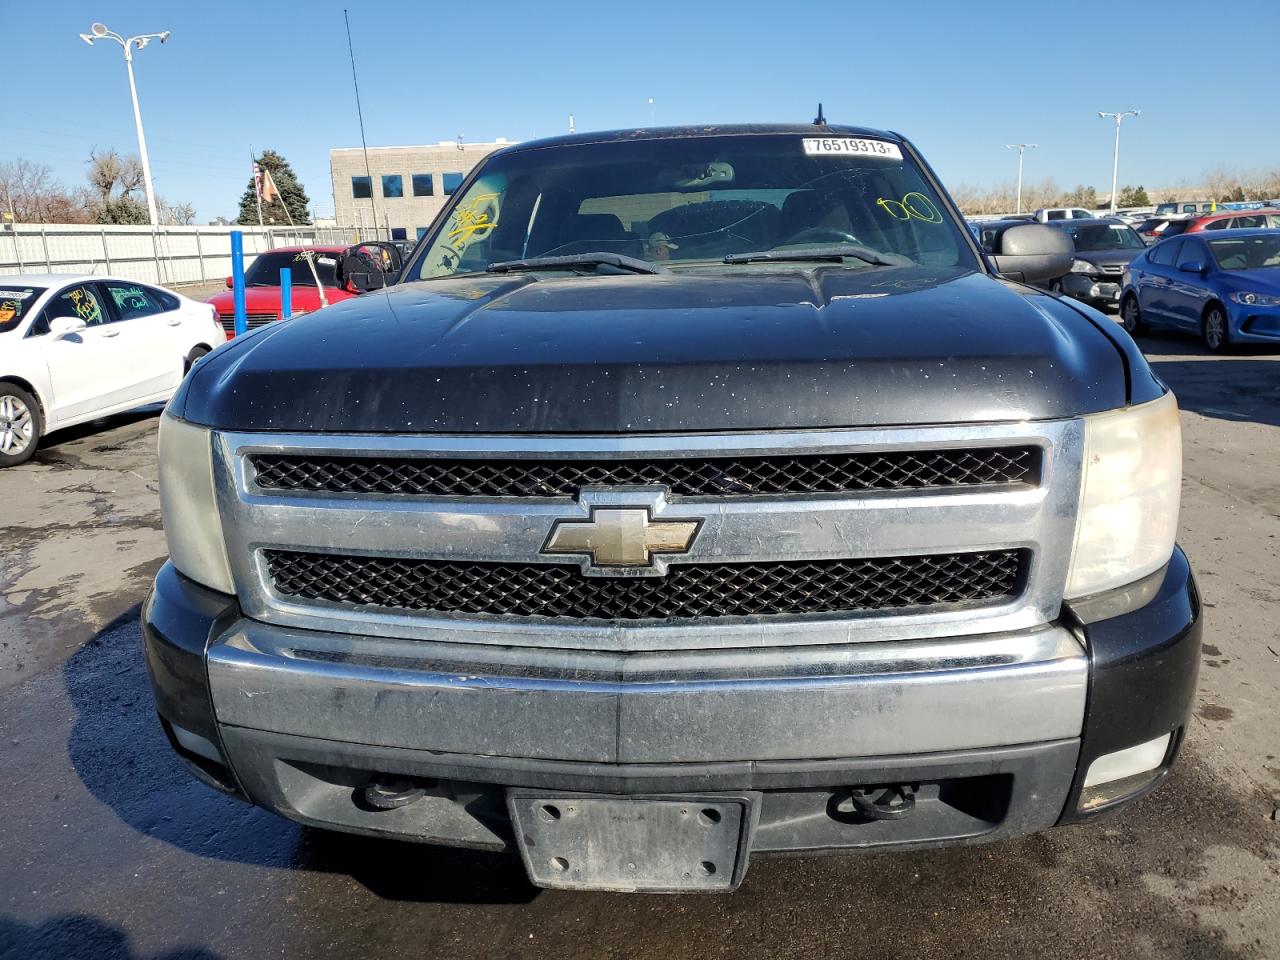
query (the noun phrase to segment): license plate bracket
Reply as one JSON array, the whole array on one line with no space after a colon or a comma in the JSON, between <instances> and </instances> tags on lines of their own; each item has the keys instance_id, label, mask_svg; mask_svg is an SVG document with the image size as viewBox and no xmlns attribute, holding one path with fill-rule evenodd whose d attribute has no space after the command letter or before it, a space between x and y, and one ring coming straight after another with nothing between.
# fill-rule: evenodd
<instances>
[{"instance_id":1,"label":"license plate bracket","mask_svg":"<svg viewBox=\"0 0 1280 960\"><path fill-rule=\"evenodd\" d=\"M508 809L523 860L532 883L546 888L632 892L728 891L738 887L746 868L752 805L749 796L681 796L625 797L559 794L513 790L508 792Z\"/></svg>"}]
</instances>

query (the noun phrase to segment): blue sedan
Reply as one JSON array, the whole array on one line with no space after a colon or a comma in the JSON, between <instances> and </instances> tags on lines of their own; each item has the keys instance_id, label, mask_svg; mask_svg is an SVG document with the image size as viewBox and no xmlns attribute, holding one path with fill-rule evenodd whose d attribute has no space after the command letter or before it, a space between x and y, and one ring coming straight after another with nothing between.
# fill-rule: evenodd
<instances>
[{"instance_id":1,"label":"blue sedan","mask_svg":"<svg viewBox=\"0 0 1280 960\"><path fill-rule=\"evenodd\" d=\"M1134 335L1156 325L1199 333L1208 349L1217 353L1236 343L1268 343L1280 346L1280 229L1240 229L1208 238L1202 233L1183 234L1159 242L1134 259L1125 272L1120 312L1125 329Z\"/></svg>"}]
</instances>

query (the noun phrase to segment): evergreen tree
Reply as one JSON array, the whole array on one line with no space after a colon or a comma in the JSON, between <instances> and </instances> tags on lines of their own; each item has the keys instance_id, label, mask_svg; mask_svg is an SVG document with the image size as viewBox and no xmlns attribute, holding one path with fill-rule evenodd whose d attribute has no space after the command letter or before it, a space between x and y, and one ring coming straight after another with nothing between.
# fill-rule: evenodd
<instances>
[{"instance_id":1,"label":"evergreen tree","mask_svg":"<svg viewBox=\"0 0 1280 960\"><path fill-rule=\"evenodd\" d=\"M1074 190L1066 194L1064 198L1065 205L1092 208L1096 206L1096 189L1091 186L1078 185Z\"/></svg>"},{"instance_id":2,"label":"evergreen tree","mask_svg":"<svg viewBox=\"0 0 1280 960\"><path fill-rule=\"evenodd\" d=\"M264 202L262 206L262 223L268 225L288 225L291 219L294 225L310 225L309 208L309 199L287 160L273 150L266 150L256 159L260 166L270 173L281 199L270 204ZM257 225L259 221L255 186L251 175L247 187L242 195L237 223L243 225Z\"/></svg>"},{"instance_id":3,"label":"evergreen tree","mask_svg":"<svg viewBox=\"0 0 1280 960\"><path fill-rule=\"evenodd\" d=\"M1140 185L1136 187L1125 186L1120 192L1117 205L1121 207L1141 207L1151 205L1149 198L1143 186Z\"/></svg>"},{"instance_id":4,"label":"evergreen tree","mask_svg":"<svg viewBox=\"0 0 1280 960\"><path fill-rule=\"evenodd\" d=\"M98 209L95 215L95 223L107 225L145 225L151 221L147 205L127 194L105 200Z\"/></svg>"}]
</instances>

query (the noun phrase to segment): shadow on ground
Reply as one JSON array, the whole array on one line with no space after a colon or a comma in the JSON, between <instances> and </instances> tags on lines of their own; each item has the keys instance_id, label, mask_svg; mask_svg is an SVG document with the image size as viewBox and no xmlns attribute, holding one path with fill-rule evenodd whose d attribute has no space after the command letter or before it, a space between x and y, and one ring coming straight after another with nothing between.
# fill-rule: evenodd
<instances>
[{"instance_id":1,"label":"shadow on ground","mask_svg":"<svg viewBox=\"0 0 1280 960\"><path fill-rule=\"evenodd\" d=\"M130 943L130 937L123 929L84 914L66 914L51 917L35 927L0 917L0 960L223 960L220 955L198 947L178 947L160 954L143 955L135 952Z\"/></svg>"},{"instance_id":2,"label":"shadow on ground","mask_svg":"<svg viewBox=\"0 0 1280 960\"><path fill-rule=\"evenodd\" d=\"M1256 350L1225 356L1212 355L1192 340L1184 343L1171 338L1142 337L1140 342L1154 372L1174 390L1181 408L1209 417L1240 422L1253 422L1275 426L1280 424L1280 356ZM1161 353L1177 349L1178 358L1165 359Z\"/></svg>"},{"instance_id":3,"label":"shadow on ground","mask_svg":"<svg viewBox=\"0 0 1280 960\"><path fill-rule=\"evenodd\" d=\"M64 687L76 713L67 744L69 758L86 789L134 830L198 856L260 867L290 868L348 875L383 899L454 903L526 903L536 896L516 856L342 835L303 827L215 791L192 778L170 748L157 721L139 643L137 607L98 634L64 664Z\"/></svg>"},{"instance_id":4,"label":"shadow on ground","mask_svg":"<svg viewBox=\"0 0 1280 960\"><path fill-rule=\"evenodd\" d=\"M152 404L138 409L93 420L51 432L40 440L35 458L39 462L46 451L52 451L66 444L98 435L133 423L156 418L163 409L163 404Z\"/></svg>"}]
</instances>

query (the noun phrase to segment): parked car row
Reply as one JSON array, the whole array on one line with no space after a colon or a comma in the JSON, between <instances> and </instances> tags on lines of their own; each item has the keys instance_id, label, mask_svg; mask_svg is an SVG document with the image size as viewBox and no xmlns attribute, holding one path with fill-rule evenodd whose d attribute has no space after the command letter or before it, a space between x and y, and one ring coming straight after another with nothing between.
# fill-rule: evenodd
<instances>
[{"instance_id":1,"label":"parked car row","mask_svg":"<svg viewBox=\"0 0 1280 960\"><path fill-rule=\"evenodd\" d=\"M383 284L364 282L369 277L393 277L399 271L403 256L399 244L380 242L362 242L352 246L328 245L282 247L257 256L245 273L246 330L282 319L282 298L281 271L289 269L292 287L291 312L295 317L350 298L369 286L377 287ZM227 278L228 291L215 295L207 301L215 308L227 340L235 337L233 279Z\"/></svg>"},{"instance_id":2,"label":"parked car row","mask_svg":"<svg viewBox=\"0 0 1280 960\"><path fill-rule=\"evenodd\" d=\"M1280 228L1280 208L1270 208L1242 211L1221 211L1214 214L1179 217L1153 217L1143 221L1135 229L1147 244L1184 233L1206 230L1270 228Z\"/></svg>"},{"instance_id":3,"label":"parked car row","mask_svg":"<svg viewBox=\"0 0 1280 960\"><path fill-rule=\"evenodd\" d=\"M234 335L234 294L228 290L203 304L159 287L121 278L70 274L28 274L0 277L0 468L19 464L33 456L41 436L53 430L168 399L193 363ZM373 242L354 245L281 248L256 257L245 275L247 328L282 319L281 270L291 268L293 315L301 315L384 285L400 268L401 252L394 244Z\"/></svg>"},{"instance_id":4,"label":"parked car row","mask_svg":"<svg viewBox=\"0 0 1280 960\"><path fill-rule=\"evenodd\" d=\"M1238 343L1280 343L1280 208L1251 211L1232 211L1166 222L1174 231L1156 234L1154 245L1147 247L1140 231L1113 218L1069 218L1048 223L1072 237L1075 253L1069 273L1044 283L1047 288L1100 308L1119 306L1124 328L1135 334L1155 325L1197 333L1211 351L1220 351ZM1025 224L1025 219L1008 219L970 224L974 236L989 255L1000 249L1000 238L1008 228Z\"/></svg>"}]
</instances>

